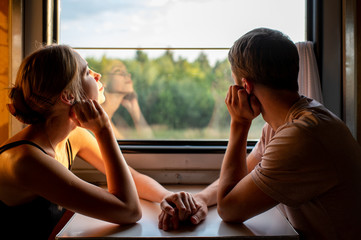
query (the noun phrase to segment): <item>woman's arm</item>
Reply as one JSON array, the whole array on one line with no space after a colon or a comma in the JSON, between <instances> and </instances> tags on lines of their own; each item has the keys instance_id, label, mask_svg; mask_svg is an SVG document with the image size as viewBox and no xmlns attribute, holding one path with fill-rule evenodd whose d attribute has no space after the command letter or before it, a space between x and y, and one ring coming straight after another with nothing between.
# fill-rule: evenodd
<instances>
[{"instance_id":1,"label":"woman's arm","mask_svg":"<svg viewBox=\"0 0 361 240\"><path fill-rule=\"evenodd\" d=\"M81 127L91 130L94 134L98 144L104 163L104 167L108 184L108 192L85 182L79 179L69 172L59 167L59 164L48 164L55 161L55 160L47 156L47 161L35 154L27 156L32 164L29 167L34 171L28 174L18 174L20 181L32 191L71 210L80 212L112 222L119 223L131 223L140 219L141 215L141 208L133 179L126 163L121 153L111 128L109 118L101 107L96 101L91 100L87 100L78 103L73 106L71 116L74 122ZM33 172L40 172L39 176L35 176ZM24 169L20 167L16 170L20 171ZM103 212L103 216L97 215Z\"/></svg>"},{"instance_id":2,"label":"woman's arm","mask_svg":"<svg viewBox=\"0 0 361 240\"><path fill-rule=\"evenodd\" d=\"M144 117L140 108L136 93L134 92L130 94L126 96L125 96L122 102L122 106L125 107L131 116L135 127L139 136L148 138L152 138L153 136L153 132L151 128Z\"/></svg>"},{"instance_id":3,"label":"woman's arm","mask_svg":"<svg viewBox=\"0 0 361 240\"><path fill-rule=\"evenodd\" d=\"M77 128L72 132L70 136L70 140L74 153L93 166L101 172L105 174L105 169L104 164L100 150L95 138L90 132L85 129L81 128ZM145 175L140 173L132 168L128 166L134 181L140 198L151 201L158 202L162 201L166 196L172 193L166 189L155 180Z\"/></svg>"},{"instance_id":4,"label":"woman's arm","mask_svg":"<svg viewBox=\"0 0 361 240\"><path fill-rule=\"evenodd\" d=\"M24 191L41 196L69 210L106 221L119 224L126 224L133 223L140 219L141 215L137 197L130 197L132 192L127 193L128 188L125 186L123 193L119 192L112 194L105 190L92 184L85 182L77 177L61 164L53 158L45 154L38 149L31 146L22 146L22 156L18 159L14 161L14 165L12 169L12 184L21 187ZM118 184L123 186L123 183Z\"/></svg>"},{"instance_id":5,"label":"woman's arm","mask_svg":"<svg viewBox=\"0 0 361 240\"><path fill-rule=\"evenodd\" d=\"M197 224L205 218L207 214L207 205L213 205L216 200L216 195L215 193L216 187L209 187L205 190L199 193L194 195L194 201L192 196L183 192L174 193L164 188L163 186L153 179L129 167L130 171L132 175L140 198L151 201L158 202L162 202L161 205L167 204L167 210L168 214L173 213L176 207L178 215L183 216L182 219L189 215L192 210L189 203L193 201L200 207L196 213L194 213L194 224ZM100 172L105 173L104 165L99 148L93 135L83 128L77 128L71 133L70 138L74 154L76 154L99 170ZM168 225L168 219L165 219L165 224Z\"/></svg>"}]
</instances>

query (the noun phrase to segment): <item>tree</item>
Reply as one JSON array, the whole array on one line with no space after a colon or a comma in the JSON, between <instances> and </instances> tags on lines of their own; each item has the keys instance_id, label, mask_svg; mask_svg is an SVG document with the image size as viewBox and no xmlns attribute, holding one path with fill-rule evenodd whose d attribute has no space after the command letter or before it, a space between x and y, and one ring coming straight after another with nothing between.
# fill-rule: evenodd
<instances>
[{"instance_id":1,"label":"tree","mask_svg":"<svg viewBox=\"0 0 361 240\"><path fill-rule=\"evenodd\" d=\"M124 62L128 70L132 75L132 79L138 96L138 100L144 116L150 125L162 126L167 129L203 129L212 126L220 127L229 125L229 118L227 110L224 103L224 98L222 94L225 94L231 81L228 60L217 62L213 68L209 63L207 55L202 51L194 62L190 62L186 59L181 57L175 60L173 52L166 50L163 55L156 58L150 59L145 51L137 50L133 59L118 59ZM86 58L91 66L95 66L97 71L102 71L111 60L104 55L99 61L94 58ZM131 119L125 108L120 108L116 113L128 122L129 125L133 125Z\"/></svg>"}]
</instances>

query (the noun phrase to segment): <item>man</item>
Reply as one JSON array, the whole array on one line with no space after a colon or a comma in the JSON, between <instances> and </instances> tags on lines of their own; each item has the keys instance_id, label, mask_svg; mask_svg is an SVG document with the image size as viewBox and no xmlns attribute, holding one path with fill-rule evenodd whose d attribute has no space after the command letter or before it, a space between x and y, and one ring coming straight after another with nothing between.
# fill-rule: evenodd
<instances>
[{"instance_id":1,"label":"man","mask_svg":"<svg viewBox=\"0 0 361 240\"><path fill-rule=\"evenodd\" d=\"M298 94L297 78L299 66L297 48L289 38L278 31L262 28L258 28L247 33L235 42L229 53L233 77L236 85L230 87L225 101L231 116L231 126L228 146L223 161L217 192L218 213L224 221L235 222L242 222L277 205L303 239L361 239L361 224L359 220L361 213L361 149L343 122L319 103ZM260 141L250 154L246 157L247 134L252 121L260 113L266 122Z\"/></svg>"}]
</instances>

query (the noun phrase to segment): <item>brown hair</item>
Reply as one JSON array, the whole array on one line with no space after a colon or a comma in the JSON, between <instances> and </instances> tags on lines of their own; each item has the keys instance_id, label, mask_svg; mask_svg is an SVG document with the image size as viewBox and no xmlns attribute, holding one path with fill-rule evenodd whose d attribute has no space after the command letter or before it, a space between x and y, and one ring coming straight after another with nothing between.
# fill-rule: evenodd
<instances>
[{"instance_id":1,"label":"brown hair","mask_svg":"<svg viewBox=\"0 0 361 240\"><path fill-rule=\"evenodd\" d=\"M24 123L29 124L37 123L46 119L52 111L52 107L59 98L63 90L67 89L78 100L84 96L81 81L81 77L85 70L80 61L81 57L72 49L65 45L51 45L42 47L24 59L18 70L15 85L11 90L9 96L11 102L8 106L10 112L19 120Z\"/></svg>"},{"instance_id":2,"label":"brown hair","mask_svg":"<svg viewBox=\"0 0 361 240\"><path fill-rule=\"evenodd\" d=\"M257 28L247 33L237 40L231 48L228 54L228 58L231 64L232 71L239 79L244 78L256 84L260 84L275 89L284 89L294 91L298 91L298 84L299 58L297 49L294 43L285 35L279 31L265 28Z\"/></svg>"}]
</instances>

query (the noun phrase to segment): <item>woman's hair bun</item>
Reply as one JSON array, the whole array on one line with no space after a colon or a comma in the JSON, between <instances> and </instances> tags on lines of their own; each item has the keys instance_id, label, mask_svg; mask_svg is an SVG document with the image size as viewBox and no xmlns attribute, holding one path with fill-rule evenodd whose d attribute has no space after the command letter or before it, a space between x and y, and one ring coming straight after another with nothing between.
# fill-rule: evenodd
<instances>
[{"instance_id":1,"label":"woman's hair bun","mask_svg":"<svg viewBox=\"0 0 361 240\"><path fill-rule=\"evenodd\" d=\"M32 109L27 103L24 97L22 89L14 87L15 88L12 88L9 94L9 98L11 99L11 103L7 105L9 112L17 119L21 122L27 124L32 124L40 122L44 120L44 117L39 113Z\"/></svg>"}]
</instances>

